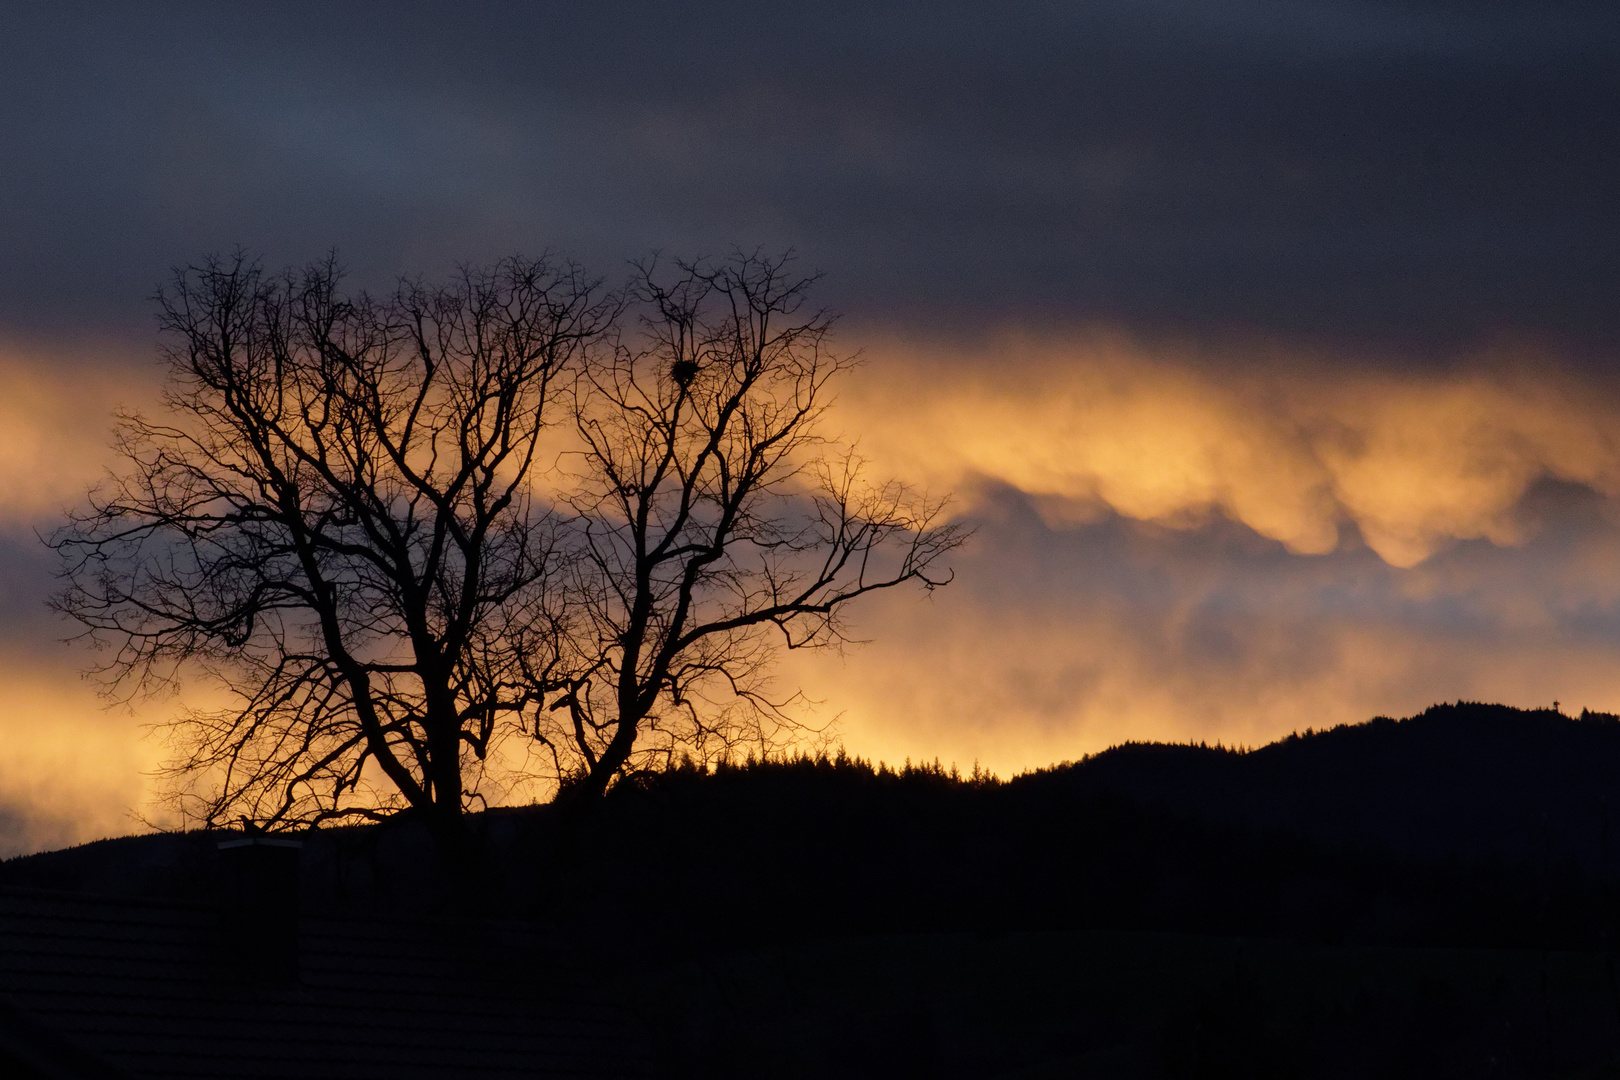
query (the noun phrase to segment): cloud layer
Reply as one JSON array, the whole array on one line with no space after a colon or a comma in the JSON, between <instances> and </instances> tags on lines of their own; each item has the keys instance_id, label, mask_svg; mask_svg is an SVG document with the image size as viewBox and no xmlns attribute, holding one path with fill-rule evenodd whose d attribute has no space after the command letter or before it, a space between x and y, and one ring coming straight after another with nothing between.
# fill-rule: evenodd
<instances>
[{"instance_id":1,"label":"cloud layer","mask_svg":"<svg viewBox=\"0 0 1620 1080\"><path fill-rule=\"evenodd\" d=\"M798 247L830 274L826 297L859 315L971 326L989 317L1094 319L1145 330L1257 327L1328 340L1472 341L1504 328L1612 347L1620 233L1611 198L1620 80L1620 16L1611 4L1326 3L1316 0L1210 5L1187 0L1120 0L993 10L977 5L634 3L556 13L492 0L459 4L312 4L273 8L92 3L8 10L0 35L1 136L11 152L0 166L0 325L140 325L144 299L171 264L244 243L280 264L337 247L368 280L558 245L606 268L658 246L685 253L756 244Z\"/></svg>"},{"instance_id":2,"label":"cloud layer","mask_svg":"<svg viewBox=\"0 0 1620 1080\"><path fill-rule=\"evenodd\" d=\"M847 383L831 422L858 439L874 471L957 494L957 512L980 526L951 586L926 599L896 594L860 610L857 631L874 641L847 654L790 657L782 678L822 700L854 753L981 763L1005 774L1098 750L1124 739L1200 739L1256 744L1300 728L1417 711L1435 700L1469 698L1600 708L1620 707L1620 459L1609 383L1526 354L1500 353L1447 369L1406 372L1270 346L1233 357L1098 332L946 342L866 335L868 364ZM0 625L0 745L0 847L19 851L129 828L126 808L150 809L147 771L161 755L161 742L141 740L140 720L161 720L172 702L147 705L142 718L103 709L74 673L93 658L55 640L68 632L42 606L51 585L51 557L34 539L104 466L111 403L150 403L153 375L86 383L71 356L12 345L0 367L13 392L0 454L9 465L0 524L7 573Z\"/></svg>"},{"instance_id":3,"label":"cloud layer","mask_svg":"<svg viewBox=\"0 0 1620 1080\"><path fill-rule=\"evenodd\" d=\"M36 526L49 532L63 509L76 503L109 466L114 409L148 407L156 400L156 366L132 361L129 350L112 344L54 343L48 345L0 340L0 532L26 533Z\"/></svg>"},{"instance_id":4,"label":"cloud layer","mask_svg":"<svg viewBox=\"0 0 1620 1080\"><path fill-rule=\"evenodd\" d=\"M1391 371L1348 364L1286 363L1277 355L1213 358L1099 334L1061 340L1009 336L974 347L874 345L870 364L841 402L842 422L880 468L920 479L937 489L998 482L1030 495L1050 524L1087 522L1105 511L1138 520L1190 527L1220 513L1300 555L1335 551L1347 526L1391 565L1410 568L1454 541L1481 538L1511 546L1524 537L1516 509L1527 490L1542 478L1581 484L1608 495L1620 495L1620 437L1612 388L1594 378L1500 354L1446 371Z\"/></svg>"},{"instance_id":5,"label":"cloud layer","mask_svg":"<svg viewBox=\"0 0 1620 1080\"><path fill-rule=\"evenodd\" d=\"M1324 555L1301 555L1221 517L1171 528L1103 512L1088 522L1051 524L1034 500L1009 487L981 489L975 511L982 528L953 585L926 599L895 596L867 609L856 630L871 642L846 654L794 657L784 675L824 701L822 718L838 715L851 748L882 757L979 761L1004 774L1097 751L1127 739L1192 740L1258 745L1296 730L1415 713L1433 702L1461 699L1620 710L1620 538L1612 505L1584 488L1543 483L1519 503L1518 547L1501 547L1485 539L1458 542L1410 569L1393 566L1358 544Z\"/></svg>"}]
</instances>

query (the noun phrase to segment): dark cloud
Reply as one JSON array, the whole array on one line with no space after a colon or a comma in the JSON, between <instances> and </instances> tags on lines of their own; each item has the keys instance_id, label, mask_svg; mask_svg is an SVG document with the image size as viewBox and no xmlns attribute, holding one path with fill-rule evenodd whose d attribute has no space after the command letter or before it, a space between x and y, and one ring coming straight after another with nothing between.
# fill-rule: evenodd
<instances>
[{"instance_id":1,"label":"dark cloud","mask_svg":"<svg viewBox=\"0 0 1620 1080\"><path fill-rule=\"evenodd\" d=\"M1075 6L642 4L592 8L492 4L38 7L10 13L0 51L6 99L0 315L11 325L131 320L167 264L239 242L290 261L337 244L363 276L556 243L606 267L655 245L688 252L736 243L794 244L830 272L829 299L860 316L919 324L1099 320L1209 334L1235 328L1435 347L1506 332L1605 346L1615 338L1620 232L1609 192L1620 151L1620 16L1610 4L1142 2Z\"/></svg>"},{"instance_id":2,"label":"dark cloud","mask_svg":"<svg viewBox=\"0 0 1620 1080\"><path fill-rule=\"evenodd\" d=\"M46 600L57 587L55 555L24 528L10 534L0 533L0 648L11 654L21 653L52 656L59 662L63 660L61 641L73 632L72 627L47 609Z\"/></svg>"}]
</instances>

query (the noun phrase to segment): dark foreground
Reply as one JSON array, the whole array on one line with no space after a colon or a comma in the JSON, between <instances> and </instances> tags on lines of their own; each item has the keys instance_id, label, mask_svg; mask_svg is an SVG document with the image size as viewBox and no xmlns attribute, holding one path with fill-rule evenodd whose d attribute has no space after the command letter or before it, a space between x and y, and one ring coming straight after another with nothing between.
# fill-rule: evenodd
<instances>
[{"instance_id":1,"label":"dark foreground","mask_svg":"<svg viewBox=\"0 0 1620 1080\"><path fill-rule=\"evenodd\" d=\"M962 778L932 767L888 772L846 758L674 773L617 795L589 815L544 808L492 811L478 820L483 870L471 880L445 875L426 836L409 824L305 835L297 908L309 925L356 920L403 941L457 942L490 953L490 926L507 925L543 942L500 996L618 1008L645 1045L631 1059L667 1077L1620 1077L1620 996L1614 958L1620 861L1610 796L1620 778L1620 721L1463 705L1286 740L1247 754L1201 747L1135 746L1007 782ZM0 886L211 906L218 896L217 834L113 840L0 865Z\"/></svg>"}]
</instances>

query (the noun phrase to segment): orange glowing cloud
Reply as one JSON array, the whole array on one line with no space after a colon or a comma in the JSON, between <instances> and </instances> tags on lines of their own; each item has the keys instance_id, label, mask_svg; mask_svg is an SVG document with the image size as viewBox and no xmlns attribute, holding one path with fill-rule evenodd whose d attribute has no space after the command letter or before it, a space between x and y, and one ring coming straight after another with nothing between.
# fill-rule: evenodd
<instances>
[{"instance_id":1,"label":"orange glowing cloud","mask_svg":"<svg viewBox=\"0 0 1620 1080\"><path fill-rule=\"evenodd\" d=\"M1397 374L1316 367L1301 373L1269 358L1242 367L1149 348L1119 337L1098 334L1060 342L1011 336L977 349L886 344L867 350L872 362L840 400L842 423L878 466L941 488L961 488L981 476L1003 482L1034 496L1051 522L1084 522L1104 508L1133 519L1186 526L1218 511L1300 554L1323 554L1338 547L1340 525L1354 523L1369 546L1393 566L1413 566L1455 540L1483 537L1505 545L1520 541L1512 511L1531 483L1544 476L1582 483L1609 494L1620 494L1620 441L1613 427L1613 394L1574 378L1493 366L1436 374Z\"/></svg>"},{"instance_id":2,"label":"orange glowing cloud","mask_svg":"<svg viewBox=\"0 0 1620 1080\"><path fill-rule=\"evenodd\" d=\"M0 342L0 529L37 524L49 529L64 507L76 505L113 459L110 449L113 409L120 405L147 405L157 397L157 370L142 373L112 362L88 349L71 352L35 349Z\"/></svg>"},{"instance_id":3,"label":"orange glowing cloud","mask_svg":"<svg viewBox=\"0 0 1620 1080\"><path fill-rule=\"evenodd\" d=\"M1434 701L1467 698L1612 709L1620 698L1620 528L1620 446L1613 386L1568 370L1492 361L1418 373L1273 355L1221 359L1101 333L1058 338L1006 337L981 346L879 340L866 349L870 363L843 387L831 424L857 439L874 472L958 492L958 509L982 524L953 585L922 601L911 594L878 597L857 611L855 632L874 641L847 654L790 655L781 672L783 688L804 687L855 754L981 762L1004 775L1138 738L1260 743L1299 728L1414 713ZM142 740L139 720L162 721L177 703L151 702L139 717L105 709L75 672L94 658L38 644L69 632L44 612L49 556L40 548L36 565L0 580L12 597L0 643L0 848L25 851L131 829L130 809L153 813L151 769L168 754L160 740ZM0 540L20 560L35 558L31 530L50 527L108 465L112 406L152 407L157 370L0 347ZM492 778L492 793L517 802L539 795L519 747ZM1591 492L1538 516L1525 499L1545 479L1568 481Z\"/></svg>"},{"instance_id":4,"label":"orange glowing cloud","mask_svg":"<svg viewBox=\"0 0 1620 1080\"><path fill-rule=\"evenodd\" d=\"M818 699L850 749L894 762L906 757L983 764L1004 775L1098 751L1127 740L1210 741L1253 746L1305 729L1415 713L1433 702L1463 699L1610 711L1620 705L1620 641L1609 613L1620 609L1620 534L1607 522L1563 528L1517 549L1462 544L1409 570L1389 565L1365 549L1305 558L1233 535L1232 526L1165 531L1112 516L1079 528L1050 531L1030 510L1025 521L993 504L981 507L981 533L959 564L958 583L927 598L887 596L864 611L855 631L871 643L847 651L790 656L783 681Z\"/></svg>"},{"instance_id":5,"label":"orange glowing cloud","mask_svg":"<svg viewBox=\"0 0 1620 1080\"><path fill-rule=\"evenodd\" d=\"M162 756L160 745L143 739L139 720L124 709L108 709L78 673L93 657L55 642L72 631L46 611L50 558L32 533L53 529L65 507L77 504L111 461L112 410L119 404L149 404L157 393L156 369L140 370L115 350L44 348L0 342L0 542L9 546L0 592L7 602L0 614L0 840L0 856L126 833L138 826L132 814L149 810L151 785L146 776ZM159 720L170 703L154 703L144 717Z\"/></svg>"},{"instance_id":6,"label":"orange glowing cloud","mask_svg":"<svg viewBox=\"0 0 1620 1080\"><path fill-rule=\"evenodd\" d=\"M157 763L160 748L143 738L136 719L124 710L108 710L89 684L77 678L71 664L43 665L33 655L0 652L0 747L0 857L128 833L139 827L133 814L148 807L149 785L146 775Z\"/></svg>"}]
</instances>

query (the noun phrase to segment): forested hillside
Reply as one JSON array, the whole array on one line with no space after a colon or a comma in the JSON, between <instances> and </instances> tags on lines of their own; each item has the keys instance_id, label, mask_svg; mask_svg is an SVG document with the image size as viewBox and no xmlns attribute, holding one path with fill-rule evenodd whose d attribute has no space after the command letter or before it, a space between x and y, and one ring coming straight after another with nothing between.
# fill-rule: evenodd
<instances>
[{"instance_id":1,"label":"forested hillside","mask_svg":"<svg viewBox=\"0 0 1620 1080\"><path fill-rule=\"evenodd\" d=\"M1512 1075L1599 1076L1620 1042L1620 999L1614 964L1617 877L1609 794L1620 775L1620 720L1458 703L1412 717L1300 734L1256 750L1136 744L1004 781L930 765L886 768L844 756L678 770L621 789L589 812L547 806L493 810L475 819L483 869L473 881L445 873L426 832L408 822L303 834L301 905L308 911L403 919L516 918L549 927L564 953L630 995L667 1050L673 1075L889 1076L1086 1075L1111 1076L1485 1076L1507 1061ZM214 834L131 836L0 865L0 885L199 900L212 895Z\"/></svg>"}]
</instances>

